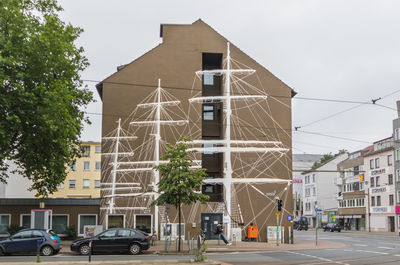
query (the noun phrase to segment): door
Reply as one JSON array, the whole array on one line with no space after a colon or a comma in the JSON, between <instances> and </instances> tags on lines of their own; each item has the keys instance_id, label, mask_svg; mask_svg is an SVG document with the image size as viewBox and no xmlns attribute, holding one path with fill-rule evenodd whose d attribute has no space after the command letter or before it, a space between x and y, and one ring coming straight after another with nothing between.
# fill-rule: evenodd
<instances>
[{"instance_id":1,"label":"door","mask_svg":"<svg viewBox=\"0 0 400 265\"><path fill-rule=\"evenodd\" d=\"M215 229L218 223L222 223L223 217L222 213L202 213L201 216L201 228L205 234L206 241L207 240L213 240L218 239L218 235L214 235L212 231Z\"/></svg>"},{"instance_id":2,"label":"door","mask_svg":"<svg viewBox=\"0 0 400 265\"><path fill-rule=\"evenodd\" d=\"M14 253L31 252L35 251L34 244L36 242L32 242L31 233L33 232L30 230L26 231L24 231L17 233L10 237L10 241L6 243L6 252Z\"/></svg>"},{"instance_id":3,"label":"door","mask_svg":"<svg viewBox=\"0 0 400 265\"><path fill-rule=\"evenodd\" d=\"M119 229L116 236L115 241L115 247L116 247L123 251L128 251L130 243L132 240L132 234L135 233L130 231L132 230L124 229Z\"/></svg>"},{"instance_id":4,"label":"door","mask_svg":"<svg viewBox=\"0 0 400 265\"><path fill-rule=\"evenodd\" d=\"M120 251L119 249L115 247L115 242L117 229L113 229L104 232L98 236L98 239L92 242L93 246L93 250L96 252L103 252Z\"/></svg>"},{"instance_id":5,"label":"door","mask_svg":"<svg viewBox=\"0 0 400 265\"><path fill-rule=\"evenodd\" d=\"M395 232L395 223L394 216L390 216L388 217L389 219L389 231L391 232Z\"/></svg>"}]
</instances>

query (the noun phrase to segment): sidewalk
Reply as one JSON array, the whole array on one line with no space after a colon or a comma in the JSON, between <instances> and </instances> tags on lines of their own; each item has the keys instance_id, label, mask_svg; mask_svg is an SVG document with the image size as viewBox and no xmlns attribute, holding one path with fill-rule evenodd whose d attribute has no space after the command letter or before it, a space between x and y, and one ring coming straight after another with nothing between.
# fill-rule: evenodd
<instances>
[{"instance_id":1,"label":"sidewalk","mask_svg":"<svg viewBox=\"0 0 400 265\"><path fill-rule=\"evenodd\" d=\"M294 244L281 244L276 247L276 243L258 242L248 242L242 241L234 243L230 246L226 246L221 240L218 246L218 240L207 240L207 253L224 252L241 252L264 251L285 251L317 249L321 249L344 248L349 245L343 243L324 240L318 240L318 246L315 246L315 241L301 238L295 238ZM147 254L159 254L165 251L165 241L156 241L156 245L149 247L151 248L143 253ZM71 241L63 241L63 247L60 253L67 254L72 254L70 248ZM174 240L169 248L170 252L176 253L176 244ZM184 241L182 252L188 252L188 246L187 241ZM197 246L197 242L195 242L195 246Z\"/></svg>"}]
</instances>

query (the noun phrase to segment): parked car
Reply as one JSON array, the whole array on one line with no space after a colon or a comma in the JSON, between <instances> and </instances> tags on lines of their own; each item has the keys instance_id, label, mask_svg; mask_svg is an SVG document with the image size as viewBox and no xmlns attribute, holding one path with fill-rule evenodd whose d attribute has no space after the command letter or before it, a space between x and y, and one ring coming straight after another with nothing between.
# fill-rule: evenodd
<instances>
[{"instance_id":1,"label":"parked car","mask_svg":"<svg viewBox=\"0 0 400 265\"><path fill-rule=\"evenodd\" d=\"M0 240L0 255L13 254L37 253L38 249L41 255L46 256L55 255L61 250L62 246L60 238L52 230L40 229L24 229L7 238Z\"/></svg>"},{"instance_id":2,"label":"parked car","mask_svg":"<svg viewBox=\"0 0 400 265\"><path fill-rule=\"evenodd\" d=\"M328 223L328 224L324 226L324 232L328 231L328 230L332 232L336 231L341 232L341 228L339 224L333 223Z\"/></svg>"},{"instance_id":3,"label":"parked car","mask_svg":"<svg viewBox=\"0 0 400 265\"><path fill-rule=\"evenodd\" d=\"M301 217L297 219L294 222L294 229L300 230L304 230L307 231L308 229L308 221L306 217Z\"/></svg>"},{"instance_id":4,"label":"parked car","mask_svg":"<svg viewBox=\"0 0 400 265\"><path fill-rule=\"evenodd\" d=\"M103 232L96 236L89 238L79 239L72 242L71 247L71 251L78 252L83 255L89 255L89 243L91 242L92 249L92 253L111 252L127 252L133 255L139 254L144 250L149 249L150 245L150 237L145 233L141 231L135 229L119 228L113 228Z\"/></svg>"}]
</instances>

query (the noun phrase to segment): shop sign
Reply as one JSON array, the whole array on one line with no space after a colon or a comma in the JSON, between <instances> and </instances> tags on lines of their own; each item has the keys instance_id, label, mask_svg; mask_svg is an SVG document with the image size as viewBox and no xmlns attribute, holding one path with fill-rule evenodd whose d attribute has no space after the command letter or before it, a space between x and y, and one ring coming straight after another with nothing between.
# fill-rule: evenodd
<instances>
[{"instance_id":1,"label":"shop sign","mask_svg":"<svg viewBox=\"0 0 400 265\"><path fill-rule=\"evenodd\" d=\"M337 214L336 219L343 219L344 217L345 216L338 215Z\"/></svg>"},{"instance_id":2,"label":"shop sign","mask_svg":"<svg viewBox=\"0 0 400 265\"><path fill-rule=\"evenodd\" d=\"M382 168L380 169L369 171L369 175L372 176L373 176L386 173L386 168Z\"/></svg>"},{"instance_id":3,"label":"shop sign","mask_svg":"<svg viewBox=\"0 0 400 265\"><path fill-rule=\"evenodd\" d=\"M353 218L358 219L363 217L360 215L353 215Z\"/></svg>"},{"instance_id":4,"label":"shop sign","mask_svg":"<svg viewBox=\"0 0 400 265\"><path fill-rule=\"evenodd\" d=\"M371 193L375 193L388 192L390 191L390 187L386 186L382 187L374 188L371 188Z\"/></svg>"},{"instance_id":5,"label":"shop sign","mask_svg":"<svg viewBox=\"0 0 400 265\"><path fill-rule=\"evenodd\" d=\"M400 206L396 206L395 210L396 214L400 214Z\"/></svg>"},{"instance_id":6,"label":"shop sign","mask_svg":"<svg viewBox=\"0 0 400 265\"><path fill-rule=\"evenodd\" d=\"M376 213L383 213L390 212L390 207L372 207L371 210L371 212Z\"/></svg>"},{"instance_id":7,"label":"shop sign","mask_svg":"<svg viewBox=\"0 0 400 265\"><path fill-rule=\"evenodd\" d=\"M306 187L304 188L313 188L314 186L314 184L309 184L304 186Z\"/></svg>"},{"instance_id":8,"label":"shop sign","mask_svg":"<svg viewBox=\"0 0 400 265\"><path fill-rule=\"evenodd\" d=\"M345 215L344 218L352 219L354 217L351 215Z\"/></svg>"},{"instance_id":9,"label":"shop sign","mask_svg":"<svg viewBox=\"0 0 400 265\"><path fill-rule=\"evenodd\" d=\"M302 179L294 179L293 178L292 183L302 183Z\"/></svg>"}]
</instances>

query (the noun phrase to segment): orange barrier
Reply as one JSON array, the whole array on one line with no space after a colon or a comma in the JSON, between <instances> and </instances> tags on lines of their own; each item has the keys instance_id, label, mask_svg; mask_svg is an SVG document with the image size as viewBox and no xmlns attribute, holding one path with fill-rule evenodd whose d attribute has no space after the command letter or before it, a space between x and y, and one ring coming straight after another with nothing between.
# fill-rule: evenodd
<instances>
[{"instance_id":1,"label":"orange barrier","mask_svg":"<svg viewBox=\"0 0 400 265\"><path fill-rule=\"evenodd\" d=\"M258 227L256 226L248 226L248 237L249 239L254 238L258 238Z\"/></svg>"}]
</instances>

